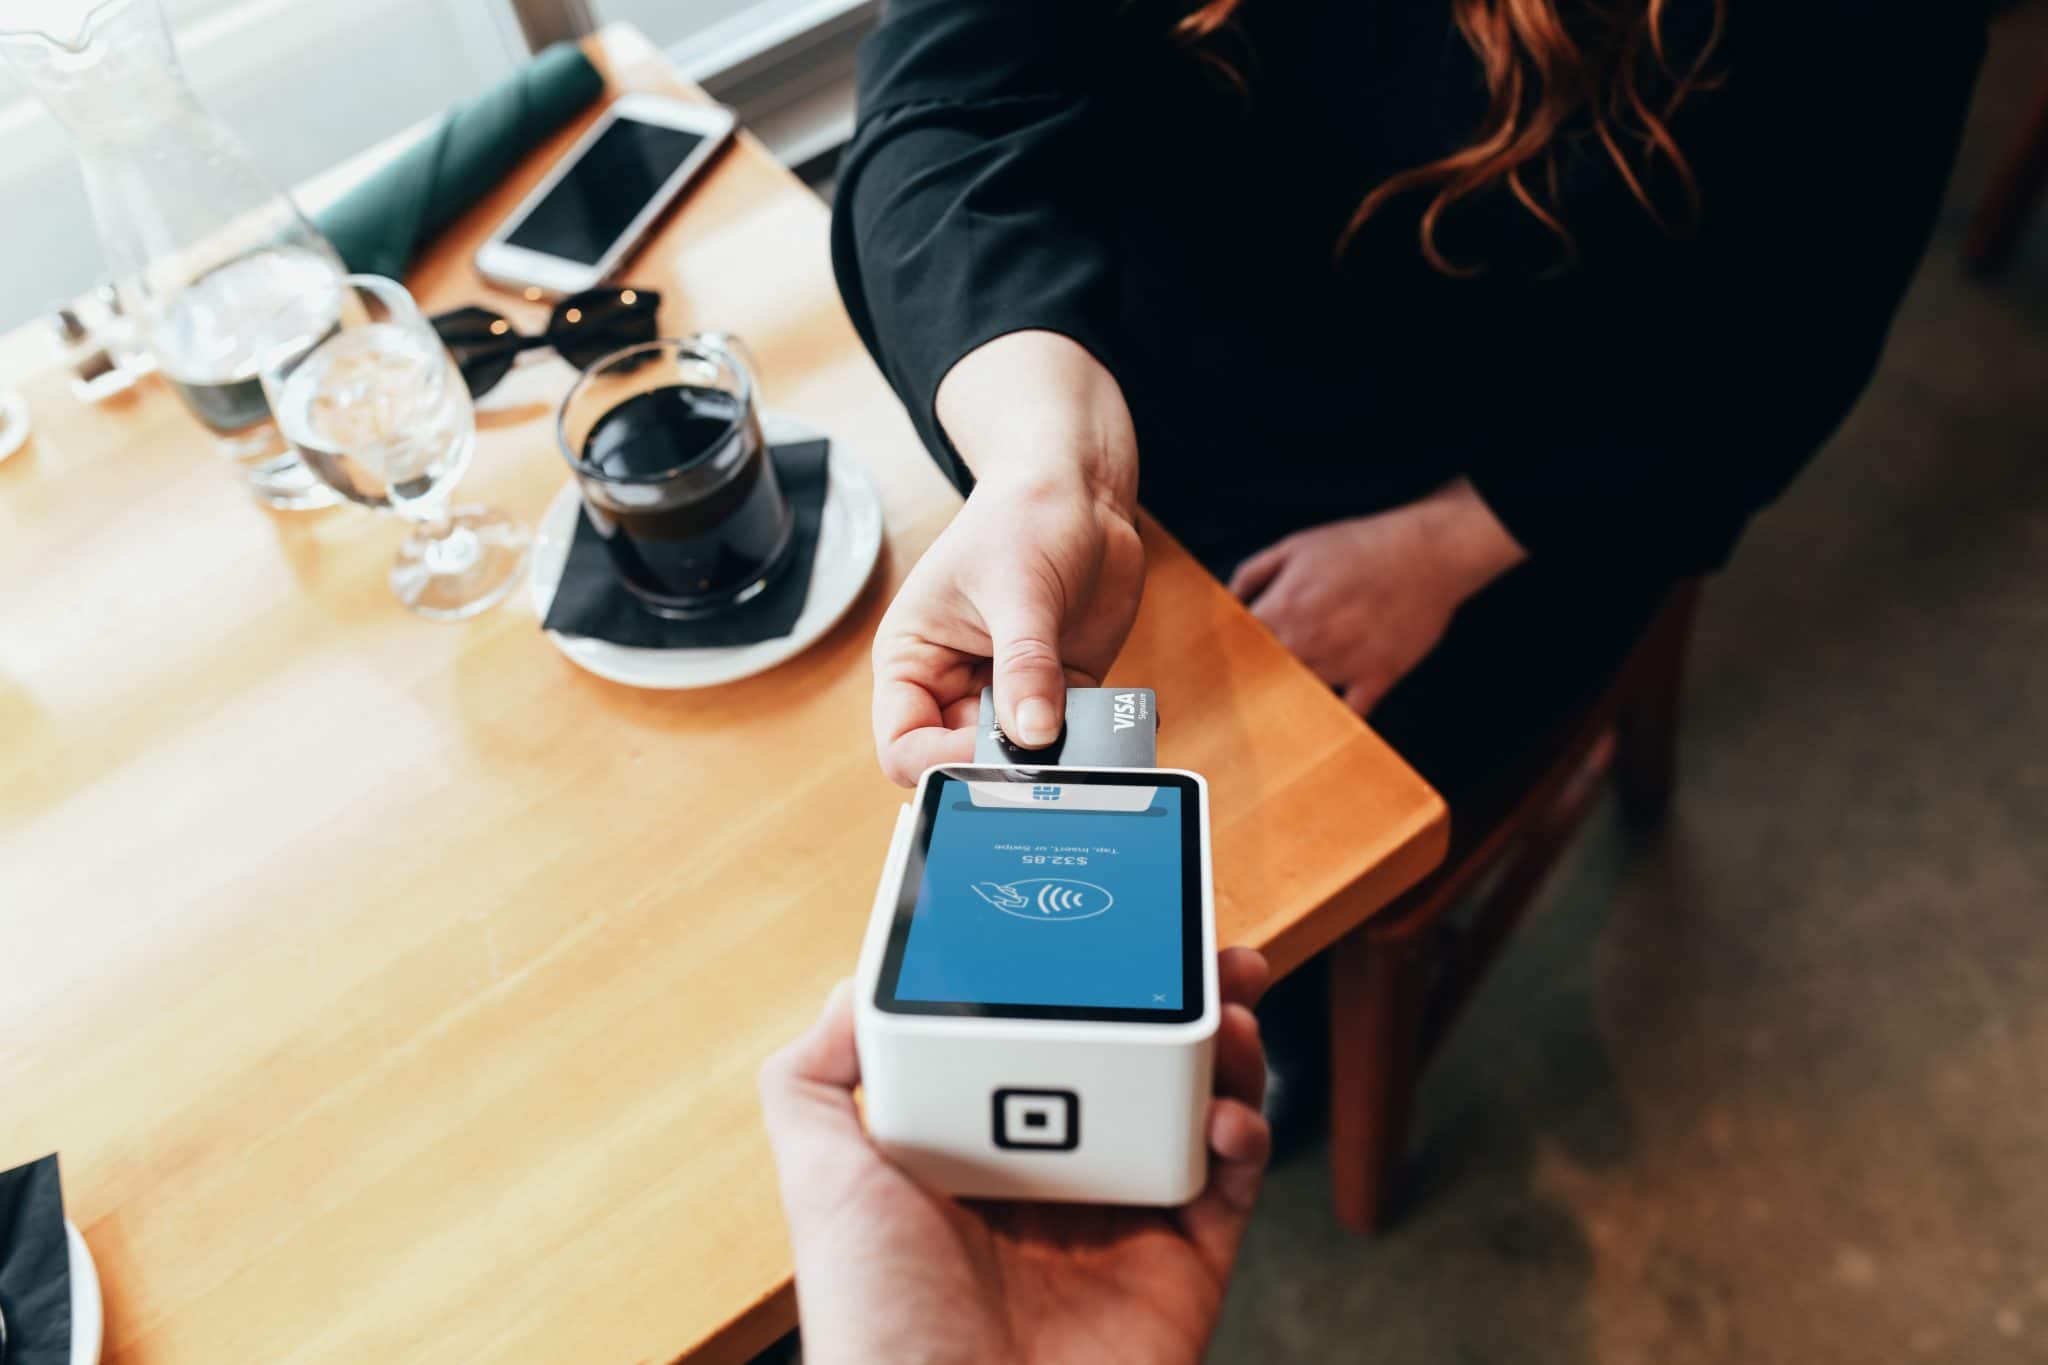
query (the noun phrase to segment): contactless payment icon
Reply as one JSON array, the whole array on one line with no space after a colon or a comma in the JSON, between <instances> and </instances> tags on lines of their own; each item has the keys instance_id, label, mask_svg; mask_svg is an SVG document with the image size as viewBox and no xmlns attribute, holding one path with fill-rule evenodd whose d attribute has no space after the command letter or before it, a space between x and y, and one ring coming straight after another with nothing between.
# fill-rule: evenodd
<instances>
[{"instance_id":1,"label":"contactless payment icon","mask_svg":"<svg viewBox=\"0 0 2048 1365\"><path fill-rule=\"evenodd\" d=\"M1008 883L985 881L974 883L972 889L984 901L1007 914L1026 919L1073 921L1092 918L1106 912L1115 903L1112 893L1093 883L1071 879L1025 879Z\"/></svg>"}]
</instances>

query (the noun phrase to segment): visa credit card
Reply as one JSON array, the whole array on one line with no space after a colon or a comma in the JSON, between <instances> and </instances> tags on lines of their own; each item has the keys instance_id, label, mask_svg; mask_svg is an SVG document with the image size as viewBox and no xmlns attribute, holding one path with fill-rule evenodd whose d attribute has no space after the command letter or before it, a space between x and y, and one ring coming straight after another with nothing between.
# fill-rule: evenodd
<instances>
[{"instance_id":1,"label":"visa credit card","mask_svg":"<svg viewBox=\"0 0 2048 1365\"><path fill-rule=\"evenodd\" d=\"M1146 688L1068 688L1066 692L1065 723L1060 739L1047 748L1032 750L1013 744L1003 734L997 719L992 689L982 689L974 762L987 766L1050 766L1120 768L1157 767L1157 712L1154 691Z\"/></svg>"}]
</instances>

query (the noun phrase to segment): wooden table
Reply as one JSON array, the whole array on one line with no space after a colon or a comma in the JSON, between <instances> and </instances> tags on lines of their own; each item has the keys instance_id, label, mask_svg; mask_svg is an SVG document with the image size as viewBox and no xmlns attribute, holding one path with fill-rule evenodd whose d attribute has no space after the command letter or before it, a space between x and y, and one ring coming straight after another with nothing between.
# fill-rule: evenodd
<instances>
[{"instance_id":1,"label":"wooden table","mask_svg":"<svg viewBox=\"0 0 2048 1365\"><path fill-rule=\"evenodd\" d=\"M61 1148L70 1210L96 1255L106 1287L110 1362L741 1360L794 1324L790 1263L752 1083L758 1059L807 1023L832 982L850 970L899 793L879 776L868 740L866 642L896 583L957 506L843 317L826 265L826 209L756 145L744 141L628 270L663 291L668 329L731 328L754 346L770 402L822 424L883 489L890 544L867 594L822 644L765 677L700 693L635 692L582 673L548 645L523 599L464 626L427 624L395 605L384 578L397 527L354 509L280 516L259 509L161 383L98 411L73 403L56 372L13 373L37 413L34 441L0 469L0 1167ZM1149 526L1149 596L1116 674L1161 692L1164 761L1205 771L1213 782L1222 937L1263 947L1283 971L1329 943L1426 871L1445 843L1443 804L1164 535ZM534 520L566 478L539 403L491 418L464 492ZM412 281L433 308L492 297L466 264L474 245L581 129L561 133L440 243ZM614 29L592 43L616 88L687 91L642 38Z\"/></svg>"}]
</instances>

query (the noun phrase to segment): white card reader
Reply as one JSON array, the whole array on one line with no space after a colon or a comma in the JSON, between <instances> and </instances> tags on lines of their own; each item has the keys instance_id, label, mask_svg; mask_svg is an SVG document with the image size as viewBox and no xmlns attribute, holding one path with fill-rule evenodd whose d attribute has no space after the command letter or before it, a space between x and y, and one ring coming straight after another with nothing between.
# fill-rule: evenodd
<instances>
[{"instance_id":1,"label":"white card reader","mask_svg":"<svg viewBox=\"0 0 2048 1365\"><path fill-rule=\"evenodd\" d=\"M1185 1203L1205 1185L1214 1046L1219 1014L1207 785L1197 774L1172 769L961 766L927 771L897 824L856 974L856 1030L869 1132L887 1156L926 1186L959 1196L1153 1205Z\"/></svg>"}]
</instances>

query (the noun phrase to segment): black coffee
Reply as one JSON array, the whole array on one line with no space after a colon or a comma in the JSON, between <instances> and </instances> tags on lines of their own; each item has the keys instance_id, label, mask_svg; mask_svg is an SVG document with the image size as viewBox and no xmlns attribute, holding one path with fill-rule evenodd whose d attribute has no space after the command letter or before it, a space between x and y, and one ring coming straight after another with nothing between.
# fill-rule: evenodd
<instances>
[{"instance_id":1,"label":"black coffee","mask_svg":"<svg viewBox=\"0 0 2048 1365\"><path fill-rule=\"evenodd\" d=\"M593 523L603 536L618 573L631 587L662 604L684 608L714 606L774 571L788 546L793 518L754 424L745 421L741 398L721 390L677 384L636 395L601 417L585 441L583 461L612 479L651 481L601 491ZM720 472L718 459L736 442L741 456Z\"/></svg>"}]
</instances>

